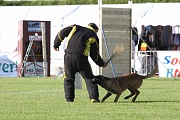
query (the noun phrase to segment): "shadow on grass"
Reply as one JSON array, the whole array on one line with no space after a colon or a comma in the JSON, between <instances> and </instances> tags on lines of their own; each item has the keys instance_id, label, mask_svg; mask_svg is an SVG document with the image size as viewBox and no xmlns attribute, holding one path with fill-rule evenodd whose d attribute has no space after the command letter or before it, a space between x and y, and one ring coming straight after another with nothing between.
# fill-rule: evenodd
<instances>
[{"instance_id":1,"label":"shadow on grass","mask_svg":"<svg viewBox=\"0 0 180 120\"><path fill-rule=\"evenodd\" d=\"M180 101L176 101L171 100L167 101L137 101L134 103L147 103L160 102L180 102Z\"/></svg>"},{"instance_id":2,"label":"shadow on grass","mask_svg":"<svg viewBox=\"0 0 180 120\"><path fill-rule=\"evenodd\" d=\"M129 103L135 104L139 103L137 104L144 103L180 103L180 101L176 101L171 100L167 101L138 101L134 102L128 101L119 101L116 103ZM111 102L109 101L105 102L107 101L103 102L100 103L115 103L113 101Z\"/></svg>"},{"instance_id":3,"label":"shadow on grass","mask_svg":"<svg viewBox=\"0 0 180 120\"><path fill-rule=\"evenodd\" d=\"M138 101L134 102L128 101L118 101L121 103L162 103L160 102L165 103L171 102L172 104L172 102L175 103L180 103L180 101L175 101L171 100L165 101L166 100L162 101L163 100L160 101L157 100L153 101Z\"/></svg>"}]
</instances>

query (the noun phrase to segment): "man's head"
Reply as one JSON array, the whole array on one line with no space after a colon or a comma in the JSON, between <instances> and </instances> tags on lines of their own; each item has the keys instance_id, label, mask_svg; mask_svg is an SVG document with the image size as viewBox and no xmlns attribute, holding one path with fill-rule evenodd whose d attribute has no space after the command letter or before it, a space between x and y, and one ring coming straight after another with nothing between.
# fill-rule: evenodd
<instances>
[{"instance_id":1,"label":"man's head","mask_svg":"<svg viewBox=\"0 0 180 120\"><path fill-rule=\"evenodd\" d=\"M88 26L91 26L95 31L97 33L99 29L95 23L89 23Z\"/></svg>"}]
</instances>

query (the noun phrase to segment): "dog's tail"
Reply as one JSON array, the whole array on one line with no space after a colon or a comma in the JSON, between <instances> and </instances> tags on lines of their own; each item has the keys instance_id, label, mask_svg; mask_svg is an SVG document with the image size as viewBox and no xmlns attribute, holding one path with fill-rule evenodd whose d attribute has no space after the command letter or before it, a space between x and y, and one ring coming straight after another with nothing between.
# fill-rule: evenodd
<instances>
[{"instance_id":1,"label":"dog's tail","mask_svg":"<svg viewBox=\"0 0 180 120\"><path fill-rule=\"evenodd\" d=\"M156 65L153 71L151 71L151 73L145 76L142 76L142 79L144 79L152 77L155 75L158 69L158 65L157 67Z\"/></svg>"}]
</instances>

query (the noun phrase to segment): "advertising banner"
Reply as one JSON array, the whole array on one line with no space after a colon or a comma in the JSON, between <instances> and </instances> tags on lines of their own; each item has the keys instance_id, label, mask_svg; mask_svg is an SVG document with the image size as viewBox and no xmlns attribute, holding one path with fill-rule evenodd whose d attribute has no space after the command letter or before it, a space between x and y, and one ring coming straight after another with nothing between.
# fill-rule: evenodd
<instances>
[{"instance_id":1,"label":"advertising banner","mask_svg":"<svg viewBox=\"0 0 180 120\"><path fill-rule=\"evenodd\" d=\"M28 77L39 76L44 76L43 62L35 62L37 63L30 62L26 62L24 73L24 76Z\"/></svg>"},{"instance_id":2,"label":"advertising banner","mask_svg":"<svg viewBox=\"0 0 180 120\"><path fill-rule=\"evenodd\" d=\"M17 62L13 62L13 61L6 57L4 58L0 57L0 76L3 77L17 77Z\"/></svg>"},{"instance_id":3,"label":"advertising banner","mask_svg":"<svg viewBox=\"0 0 180 120\"><path fill-rule=\"evenodd\" d=\"M180 52L180 51L158 51L157 53L158 59L159 75L159 77L180 77L180 54L179 56Z\"/></svg>"}]
</instances>

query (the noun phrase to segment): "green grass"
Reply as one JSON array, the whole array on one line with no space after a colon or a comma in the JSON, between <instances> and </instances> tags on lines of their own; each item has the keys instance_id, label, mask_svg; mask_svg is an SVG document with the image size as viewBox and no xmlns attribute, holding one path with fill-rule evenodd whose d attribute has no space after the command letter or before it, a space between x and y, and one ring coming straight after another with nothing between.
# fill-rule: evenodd
<instances>
[{"instance_id":1,"label":"green grass","mask_svg":"<svg viewBox=\"0 0 180 120\"><path fill-rule=\"evenodd\" d=\"M137 103L132 103L130 99L126 100L122 99L130 92L126 90L121 96L118 103L113 103L115 96L115 94L109 98L103 103L90 103L84 81L83 82L83 89L76 89L76 97L75 102L71 103L66 103L64 98L63 85L63 80L59 79L53 80L53 77L43 78L32 78L19 77L15 78L0 78L0 120L179 120L180 118L180 78L175 79L171 78L159 78L155 77L150 79L144 80L144 82L140 89L140 94L137 99ZM100 99L107 93L103 88L99 87Z\"/></svg>"}]
</instances>

